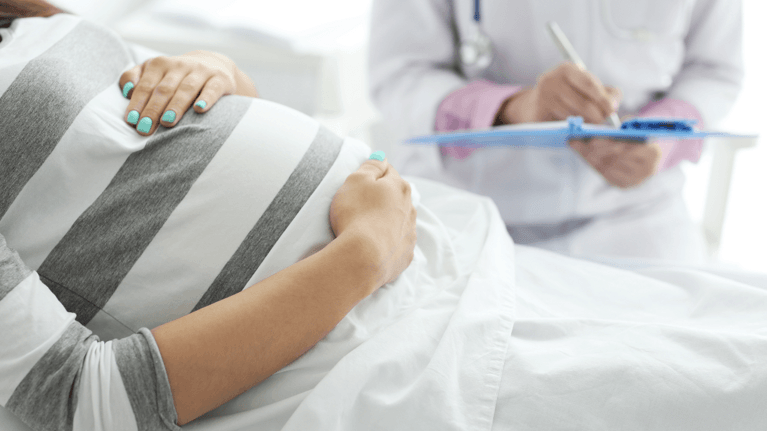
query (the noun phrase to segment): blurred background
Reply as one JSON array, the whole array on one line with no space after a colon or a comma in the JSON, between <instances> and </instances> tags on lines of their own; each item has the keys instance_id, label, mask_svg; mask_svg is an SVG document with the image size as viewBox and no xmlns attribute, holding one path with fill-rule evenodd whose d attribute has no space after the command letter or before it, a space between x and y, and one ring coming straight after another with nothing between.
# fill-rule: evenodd
<instances>
[{"instance_id":1,"label":"blurred background","mask_svg":"<svg viewBox=\"0 0 767 431\"><path fill-rule=\"evenodd\" d=\"M369 100L366 76L367 32L371 0L283 0L277 1L255 0L126 0L119 2L96 0L56 0L51 2L66 10L112 28L128 40L171 55L198 49L218 51L232 58L254 81L262 97L287 105L316 118L338 134L359 138L377 149L386 150L396 138L390 133ZM742 0L744 8L744 49L746 72L743 90L732 112L717 128L729 132L762 134L755 147L738 150L735 156L720 243L716 255L721 263L767 273L767 130L767 50L764 45L767 35L767 3L762 0ZM708 147L700 163L684 165L687 176L686 199L693 218L702 223L710 179L720 186L727 185L715 175L711 176L713 159L723 154Z\"/></svg>"}]
</instances>

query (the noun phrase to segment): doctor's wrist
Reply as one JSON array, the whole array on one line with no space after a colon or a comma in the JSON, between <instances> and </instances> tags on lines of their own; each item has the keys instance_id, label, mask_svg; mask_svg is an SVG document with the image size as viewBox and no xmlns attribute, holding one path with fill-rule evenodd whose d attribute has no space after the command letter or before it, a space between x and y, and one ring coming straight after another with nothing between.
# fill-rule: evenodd
<instances>
[{"instance_id":1,"label":"doctor's wrist","mask_svg":"<svg viewBox=\"0 0 767 431\"><path fill-rule=\"evenodd\" d=\"M496 117L494 125L512 124L530 122L535 121L535 108L532 99L533 88L526 88L509 97L501 106Z\"/></svg>"}]
</instances>

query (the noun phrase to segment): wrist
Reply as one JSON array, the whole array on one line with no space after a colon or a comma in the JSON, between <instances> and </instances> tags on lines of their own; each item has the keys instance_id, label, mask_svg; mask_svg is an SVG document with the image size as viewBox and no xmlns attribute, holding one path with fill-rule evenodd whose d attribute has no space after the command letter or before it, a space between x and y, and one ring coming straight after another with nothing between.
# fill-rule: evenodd
<instances>
[{"instance_id":1,"label":"wrist","mask_svg":"<svg viewBox=\"0 0 767 431\"><path fill-rule=\"evenodd\" d=\"M499 110L496 122L497 125L504 124L511 124L528 122L533 121L532 115L533 113L531 108L530 110L530 98L532 94L532 88L528 88L521 90L510 97L504 102Z\"/></svg>"},{"instance_id":2,"label":"wrist","mask_svg":"<svg viewBox=\"0 0 767 431\"><path fill-rule=\"evenodd\" d=\"M350 278L351 285L358 286L365 297L370 294L383 284L386 278L381 264L385 253L380 245L380 241L376 241L373 235L360 230L347 229L332 242L327 248L332 247L331 251L337 254L336 258L344 264L345 276Z\"/></svg>"}]
</instances>

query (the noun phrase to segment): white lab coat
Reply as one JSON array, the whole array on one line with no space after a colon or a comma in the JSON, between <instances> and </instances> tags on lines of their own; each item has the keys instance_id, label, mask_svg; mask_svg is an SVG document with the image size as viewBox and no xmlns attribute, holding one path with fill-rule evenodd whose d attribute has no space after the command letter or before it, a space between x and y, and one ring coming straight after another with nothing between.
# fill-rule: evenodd
<instances>
[{"instance_id":1,"label":"white lab coat","mask_svg":"<svg viewBox=\"0 0 767 431\"><path fill-rule=\"evenodd\" d=\"M715 124L727 113L739 91L743 72L741 49L741 0L481 0L481 29L493 41L493 62L484 70L462 65L458 56L460 41L469 39L474 31L474 0L374 0L369 63L372 97L387 121L402 137L432 133L438 106L448 94L477 79L532 87L540 74L563 61L545 27L547 21L556 20L592 72L606 85L618 87L624 93L619 115L635 113L660 94L691 103L701 113L707 126ZM661 172L640 186L625 191L611 186L573 151L500 148L483 148L462 161L440 155L437 148L418 148L398 145L389 158L401 172L440 180L494 198L515 240L575 255L615 255L695 261L702 259L703 243L682 202L681 191L684 180L679 167ZM629 39L621 36L623 30L640 27L649 31L650 40Z\"/></svg>"}]
</instances>

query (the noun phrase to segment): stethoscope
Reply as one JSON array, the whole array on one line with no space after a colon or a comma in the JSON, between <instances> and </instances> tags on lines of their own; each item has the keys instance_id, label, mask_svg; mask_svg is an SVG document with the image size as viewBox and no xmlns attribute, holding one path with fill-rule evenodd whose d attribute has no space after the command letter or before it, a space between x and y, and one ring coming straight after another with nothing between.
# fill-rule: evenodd
<instances>
[{"instance_id":1,"label":"stethoscope","mask_svg":"<svg viewBox=\"0 0 767 431\"><path fill-rule=\"evenodd\" d=\"M480 0L474 0L474 7L473 24L468 37L461 42L460 49L460 56L462 64L466 67L473 67L479 69L484 69L488 67L492 61L493 57L492 43L488 36L481 30ZM610 8L610 0L601 0L600 9L601 20L606 29L615 37L632 41L648 42L658 38L657 34L645 27L640 27L628 29L620 28L613 19Z\"/></svg>"},{"instance_id":2,"label":"stethoscope","mask_svg":"<svg viewBox=\"0 0 767 431\"><path fill-rule=\"evenodd\" d=\"M474 7L473 23L469 38L462 42L460 48L460 55L462 63L466 66L484 69L488 67L492 61L493 56L492 43L485 33L481 30L480 4L480 0L475 0Z\"/></svg>"}]
</instances>

